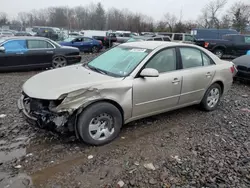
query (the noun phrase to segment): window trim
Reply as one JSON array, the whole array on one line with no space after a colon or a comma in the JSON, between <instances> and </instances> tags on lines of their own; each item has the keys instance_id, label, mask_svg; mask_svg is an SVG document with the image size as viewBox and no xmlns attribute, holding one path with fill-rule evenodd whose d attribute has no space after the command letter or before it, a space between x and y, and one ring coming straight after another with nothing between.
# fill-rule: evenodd
<instances>
[{"instance_id":1,"label":"window trim","mask_svg":"<svg viewBox=\"0 0 250 188\"><path fill-rule=\"evenodd\" d=\"M2 46L8 42L18 40L24 40L26 44L27 50L28 51L29 50L27 44L27 40L25 39L9 39L11 40L7 40L0 44L0 46Z\"/></svg>"},{"instance_id":2,"label":"window trim","mask_svg":"<svg viewBox=\"0 0 250 188\"><path fill-rule=\"evenodd\" d=\"M36 39L26 39L27 47L28 50L47 50L56 49L55 45L49 41L48 40ZM28 48L28 40L36 40L43 41L47 42L53 46L53 48L31 48L33 49Z\"/></svg>"},{"instance_id":3,"label":"window trim","mask_svg":"<svg viewBox=\"0 0 250 188\"><path fill-rule=\"evenodd\" d=\"M192 46L178 46L177 48L180 64L180 68L181 66L180 70L185 70L199 68L204 67L208 67L206 66L204 66L203 53L210 59L211 64L209 65L208 66L213 66L217 64L213 61L213 60L207 53L200 49ZM188 48L198 50L201 54L202 62L202 66L197 67L183 68L183 64L181 54L180 48Z\"/></svg>"},{"instance_id":4,"label":"window trim","mask_svg":"<svg viewBox=\"0 0 250 188\"><path fill-rule=\"evenodd\" d=\"M140 77L140 74L143 69L145 69L145 67L156 55L165 50L171 49L173 48L175 49L176 61L176 70L166 72L160 73L159 74L159 75L166 74L171 72L175 72L176 71L181 70L181 65L179 59L180 61L178 53L178 47L174 46L170 46L172 47L166 47L161 49L152 55L145 63L137 73L135 77L133 78L135 79Z\"/></svg>"}]
</instances>

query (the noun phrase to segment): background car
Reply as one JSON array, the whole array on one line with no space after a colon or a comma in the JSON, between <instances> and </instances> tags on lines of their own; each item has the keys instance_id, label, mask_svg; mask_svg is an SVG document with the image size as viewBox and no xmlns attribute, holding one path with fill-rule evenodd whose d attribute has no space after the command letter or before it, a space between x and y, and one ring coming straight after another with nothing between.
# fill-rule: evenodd
<instances>
[{"instance_id":1,"label":"background car","mask_svg":"<svg viewBox=\"0 0 250 188\"><path fill-rule=\"evenodd\" d=\"M168 36L158 35L154 35L152 36L135 36L130 38L127 42L146 41L171 41L170 37Z\"/></svg>"},{"instance_id":2,"label":"background car","mask_svg":"<svg viewBox=\"0 0 250 188\"><path fill-rule=\"evenodd\" d=\"M39 27L37 31L37 32L36 36L49 38L50 39L56 41L59 39L58 29L57 31L55 28L51 27Z\"/></svg>"},{"instance_id":3,"label":"background car","mask_svg":"<svg viewBox=\"0 0 250 188\"><path fill-rule=\"evenodd\" d=\"M250 81L250 55L244 55L242 56L241 56L233 60L233 62L235 65L238 71L235 77L236 81L237 79L240 80L246 80Z\"/></svg>"},{"instance_id":4,"label":"background car","mask_svg":"<svg viewBox=\"0 0 250 188\"><path fill-rule=\"evenodd\" d=\"M21 31L16 33L15 32L15 36L32 36L29 32Z\"/></svg>"},{"instance_id":5,"label":"background car","mask_svg":"<svg viewBox=\"0 0 250 188\"><path fill-rule=\"evenodd\" d=\"M91 52L96 53L100 51L103 47L103 45L101 41L93 39L88 37L77 36L75 37L70 37L61 42L59 42L60 45L65 46L70 46L78 48L81 52Z\"/></svg>"},{"instance_id":6,"label":"background car","mask_svg":"<svg viewBox=\"0 0 250 188\"><path fill-rule=\"evenodd\" d=\"M0 29L0 37L10 37L15 35L11 32L7 31L1 31Z\"/></svg>"},{"instance_id":7,"label":"background car","mask_svg":"<svg viewBox=\"0 0 250 188\"><path fill-rule=\"evenodd\" d=\"M204 110L209 111L215 110L220 102L221 96L227 92L232 84L235 71L233 63L221 60L212 53L199 46L168 42L144 41L146 42L138 42L124 43L107 51L101 55L89 62L81 65L73 66L51 71L46 71L36 75L28 80L23 86L23 92L19 101L18 106L24 113L29 118L43 128L56 129L64 127L68 130L74 131L84 142L94 145L102 145L111 141L117 137L123 124L139 119L176 109L192 105L199 104ZM29 102L24 105L25 100ZM61 118L63 121L56 121Z\"/></svg>"},{"instance_id":8,"label":"background car","mask_svg":"<svg viewBox=\"0 0 250 188\"><path fill-rule=\"evenodd\" d=\"M81 57L77 48L69 47L63 47L51 40L46 38L36 37L9 37L5 38L0 38L0 71L23 70L28 70L36 68L46 68L51 67L56 68L80 62L81 61Z\"/></svg>"}]
</instances>

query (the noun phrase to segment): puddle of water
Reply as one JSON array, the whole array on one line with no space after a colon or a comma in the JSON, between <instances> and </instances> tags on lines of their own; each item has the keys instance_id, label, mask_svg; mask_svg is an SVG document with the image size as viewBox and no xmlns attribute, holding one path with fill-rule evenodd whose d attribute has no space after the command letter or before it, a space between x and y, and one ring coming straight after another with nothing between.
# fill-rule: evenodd
<instances>
[{"instance_id":1,"label":"puddle of water","mask_svg":"<svg viewBox=\"0 0 250 188\"><path fill-rule=\"evenodd\" d=\"M39 185L46 183L47 180L52 179L59 173L62 172L66 172L64 171L71 169L69 168L75 165L79 165L82 164L86 161L86 157L82 156L79 157L75 158L74 158L70 160L65 161L50 167L44 169L36 172L31 175L32 181L34 186Z\"/></svg>"}]
</instances>

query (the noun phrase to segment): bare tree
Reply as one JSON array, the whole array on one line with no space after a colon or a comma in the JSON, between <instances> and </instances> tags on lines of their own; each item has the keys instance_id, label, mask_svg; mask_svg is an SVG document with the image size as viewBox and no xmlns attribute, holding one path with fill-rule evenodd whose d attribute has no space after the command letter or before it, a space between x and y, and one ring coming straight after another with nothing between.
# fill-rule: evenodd
<instances>
[{"instance_id":1,"label":"bare tree","mask_svg":"<svg viewBox=\"0 0 250 188\"><path fill-rule=\"evenodd\" d=\"M3 12L0 12L0 26L3 25L9 24L8 23L7 14Z\"/></svg>"},{"instance_id":2,"label":"bare tree","mask_svg":"<svg viewBox=\"0 0 250 188\"><path fill-rule=\"evenodd\" d=\"M176 25L177 21L177 17L174 15L172 15L168 13L167 12L164 16L164 22L165 22L167 26L169 31L172 32L174 31L174 26Z\"/></svg>"},{"instance_id":3,"label":"bare tree","mask_svg":"<svg viewBox=\"0 0 250 188\"><path fill-rule=\"evenodd\" d=\"M199 25L204 27L207 28L219 28L220 24L219 19L219 15L220 11L224 8L227 2L227 0L211 0L202 10L202 15L197 19L199 20L198 23Z\"/></svg>"},{"instance_id":4,"label":"bare tree","mask_svg":"<svg viewBox=\"0 0 250 188\"><path fill-rule=\"evenodd\" d=\"M220 28L230 28L232 24L232 22L230 16L230 15L227 14L225 15L221 18L220 24Z\"/></svg>"},{"instance_id":5,"label":"bare tree","mask_svg":"<svg viewBox=\"0 0 250 188\"><path fill-rule=\"evenodd\" d=\"M237 29L239 31L244 31L247 25L250 21L250 4L245 4L241 2L237 2L232 6L230 11L232 15L232 19L233 25L232 23L233 28Z\"/></svg>"}]
</instances>

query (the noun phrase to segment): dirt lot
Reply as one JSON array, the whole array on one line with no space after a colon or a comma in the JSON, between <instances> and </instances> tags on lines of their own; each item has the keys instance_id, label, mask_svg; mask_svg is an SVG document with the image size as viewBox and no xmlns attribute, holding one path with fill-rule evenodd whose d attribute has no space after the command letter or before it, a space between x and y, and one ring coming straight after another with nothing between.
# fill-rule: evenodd
<instances>
[{"instance_id":1,"label":"dirt lot","mask_svg":"<svg viewBox=\"0 0 250 188\"><path fill-rule=\"evenodd\" d=\"M196 187L238 187L242 188L250 187L250 85L235 83L232 88L223 99L218 110L208 113L200 111L196 106L171 112L134 122L124 126L120 136L113 143L100 147L93 147L87 146L77 141L73 135L58 135L33 127L26 123L16 106L16 102L20 95L21 87L26 80L37 72L0 74L0 81L0 187L22 188L27 187L48 187L59 188L63 187L96 188L114 188L119 187L118 183L124 187L158 188L177 187L181 188ZM93 56L86 55L87 60Z\"/></svg>"}]
</instances>

